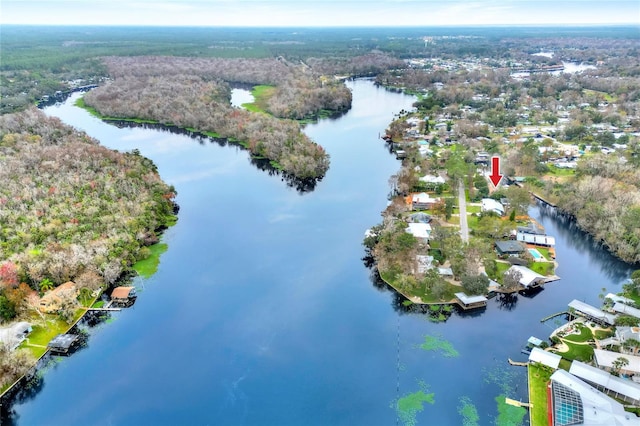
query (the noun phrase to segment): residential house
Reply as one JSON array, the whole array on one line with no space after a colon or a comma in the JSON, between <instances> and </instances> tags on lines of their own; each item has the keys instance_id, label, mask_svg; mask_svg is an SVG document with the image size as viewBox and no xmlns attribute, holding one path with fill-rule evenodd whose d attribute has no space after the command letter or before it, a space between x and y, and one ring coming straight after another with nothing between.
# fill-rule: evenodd
<instances>
[{"instance_id":1,"label":"residential house","mask_svg":"<svg viewBox=\"0 0 640 426\"><path fill-rule=\"evenodd\" d=\"M524 266L518 265L512 265L504 274L516 272L521 276L519 281L522 286L526 288L533 287L537 286L544 283L545 277L528 268Z\"/></svg>"},{"instance_id":2,"label":"residential house","mask_svg":"<svg viewBox=\"0 0 640 426\"><path fill-rule=\"evenodd\" d=\"M495 245L498 255L503 256L511 256L516 257L522 254L525 250L525 246L519 242L511 240L505 241L495 241Z\"/></svg>"},{"instance_id":3,"label":"residential house","mask_svg":"<svg viewBox=\"0 0 640 426\"><path fill-rule=\"evenodd\" d=\"M636 415L625 410L623 405L590 385L584 381L564 370L558 369L551 376L547 391L550 405L548 412L550 425L579 425L602 426L637 426L640 422Z\"/></svg>"},{"instance_id":4,"label":"residential house","mask_svg":"<svg viewBox=\"0 0 640 426\"><path fill-rule=\"evenodd\" d=\"M416 238L425 242L428 242L432 228L428 223L408 223L408 227L404 231L412 235Z\"/></svg>"},{"instance_id":5,"label":"residential house","mask_svg":"<svg viewBox=\"0 0 640 426\"><path fill-rule=\"evenodd\" d=\"M505 212L504 206L498 201L490 198L483 198L481 202L481 212L494 212L499 216L503 216Z\"/></svg>"},{"instance_id":6,"label":"residential house","mask_svg":"<svg viewBox=\"0 0 640 426\"><path fill-rule=\"evenodd\" d=\"M442 200L439 198L432 198L429 194L422 192L424 193L414 194L412 197L412 206L413 210L423 210L430 209L436 204Z\"/></svg>"},{"instance_id":7,"label":"residential house","mask_svg":"<svg viewBox=\"0 0 640 426\"><path fill-rule=\"evenodd\" d=\"M19 322L5 328L0 328L0 346L4 346L7 350L13 350L19 346L20 344L32 330L31 324L27 322Z\"/></svg>"},{"instance_id":8,"label":"residential house","mask_svg":"<svg viewBox=\"0 0 640 426\"><path fill-rule=\"evenodd\" d=\"M69 281L61 285L46 293L40 300L40 304L39 308L42 313L54 313L61 309L64 302L67 301L71 301L76 302L77 290L74 282Z\"/></svg>"}]
</instances>

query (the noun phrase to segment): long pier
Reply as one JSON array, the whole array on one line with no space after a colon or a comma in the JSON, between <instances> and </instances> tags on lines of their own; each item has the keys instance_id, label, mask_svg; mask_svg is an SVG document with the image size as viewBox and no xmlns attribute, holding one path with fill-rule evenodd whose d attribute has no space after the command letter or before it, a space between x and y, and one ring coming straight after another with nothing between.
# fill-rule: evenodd
<instances>
[{"instance_id":1,"label":"long pier","mask_svg":"<svg viewBox=\"0 0 640 426\"><path fill-rule=\"evenodd\" d=\"M542 319L541 318L541 322L545 322L555 317L568 314L570 312L566 311L562 311L548 316Z\"/></svg>"},{"instance_id":2,"label":"long pier","mask_svg":"<svg viewBox=\"0 0 640 426\"><path fill-rule=\"evenodd\" d=\"M555 203L553 203L539 195L531 191L530 192L530 193L533 197L542 202L552 207L557 207Z\"/></svg>"}]
</instances>

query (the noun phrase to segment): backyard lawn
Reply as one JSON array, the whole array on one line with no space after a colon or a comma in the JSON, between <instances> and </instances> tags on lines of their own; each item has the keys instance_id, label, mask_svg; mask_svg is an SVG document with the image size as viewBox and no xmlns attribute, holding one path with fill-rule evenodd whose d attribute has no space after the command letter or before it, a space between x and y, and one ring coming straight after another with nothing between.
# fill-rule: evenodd
<instances>
[{"instance_id":1,"label":"backyard lawn","mask_svg":"<svg viewBox=\"0 0 640 426\"><path fill-rule=\"evenodd\" d=\"M547 395L546 391L548 382L553 371L548 367L535 363L530 363L528 367L529 393L530 402L533 406L530 408L531 426L547 426Z\"/></svg>"}]
</instances>

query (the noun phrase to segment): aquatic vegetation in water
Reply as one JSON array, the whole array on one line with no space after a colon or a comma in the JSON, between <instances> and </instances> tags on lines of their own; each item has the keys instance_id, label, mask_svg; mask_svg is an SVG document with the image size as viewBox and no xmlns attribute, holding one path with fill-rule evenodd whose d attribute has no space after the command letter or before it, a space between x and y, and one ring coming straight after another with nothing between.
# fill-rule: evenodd
<instances>
[{"instance_id":1,"label":"aquatic vegetation in water","mask_svg":"<svg viewBox=\"0 0 640 426\"><path fill-rule=\"evenodd\" d=\"M505 399L505 395L501 394L495 398L498 406L498 416L495 420L495 424L499 426L519 426L523 424L523 421L527 411L524 407L518 407L506 404Z\"/></svg>"},{"instance_id":2,"label":"aquatic vegetation in water","mask_svg":"<svg viewBox=\"0 0 640 426\"><path fill-rule=\"evenodd\" d=\"M455 349L451 343L440 336L435 336L428 335L424 336L425 342L420 345L420 348L427 351L440 351L444 357L451 358L459 356L459 352Z\"/></svg>"},{"instance_id":3,"label":"aquatic vegetation in water","mask_svg":"<svg viewBox=\"0 0 640 426\"><path fill-rule=\"evenodd\" d=\"M514 388L513 385L518 377L519 370L498 365L490 369L483 369L485 376L484 381L488 384L494 384L500 387L502 393L507 394L512 393ZM517 390L517 385L515 389Z\"/></svg>"},{"instance_id":4,"label":"aquatic vegetation in water","mask_svg":"<svg viewBox=\"0 0 640 426\"><path fill-rule=\"evenodd\" d=\"M434 404L435 400L435 393L428 393L428 385L421 381L419 383L421 389L416 392L408 394L398 399L392 406L395 410L402 425L407 426L415 426L417 423L416 415L424 410L424 403Z\"/></svg>"},{"instance_id":5,"label":"aquatic vegetation in water","mask_svg":"<svg viewBox=\"0 0 640 426\"><path fill-rule=\"evenodd\" d=\"M464 396L460 398L460 404L458 407L458 413L463 417L462 426L477 426L479 421L479 416L476 407L468 397Z\"/></svg>"},{"instance_id":6,"label":"aquatic vegetation in water","mask_svg":"<svg viewBox=\"0 0 640 426\"><path fill-rule=\"evenodd\" d=\"M493 368L484 370L485 376L484 383L497 385L501 389L501 394L496 397L498 415L495 420L495 424L501 426L517 426L522 424L527 410L521 407L517 407L506 404L505 400L506 396L512 395L518 388L517 384L514 386L518 378L520 370L515 369L502 366L496 366Z\"/></svg>"}]
</instances>

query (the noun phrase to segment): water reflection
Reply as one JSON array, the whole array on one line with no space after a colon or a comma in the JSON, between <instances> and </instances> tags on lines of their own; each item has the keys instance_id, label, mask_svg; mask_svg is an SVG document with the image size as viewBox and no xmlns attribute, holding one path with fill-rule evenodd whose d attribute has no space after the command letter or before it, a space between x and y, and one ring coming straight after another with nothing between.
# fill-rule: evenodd
<instances>
[{"instance_id":1,"label":"water reflection","mask_svg":"<svg viewBox=\"0 0 640 426\"><path fill-rule=\"evenodd\" d=\"M622 261L611 254L602 243L595 241L593 237L581 230L576 224L573 218L560 212L555 208L539 203L538 208L539 216L544 227L553 227L553 231L547 228L547 233L556 236L556 240L562 241L567 247L580 253L590 264L597 265L605 276L612 281L618 283L625 280L633 270L639 267L640 265L632 265ZM558 261L562 264L562 260Z\"/></svg>"},{"instance_id":2,"label":"water reflection","mask_svg":"<svg viewBox=\"0 0 640 426\"><path fill-rule=\"evenodd\" d=\"M204 146L208 143L214 143L222 147L231 146L249 152L242 144L223 138L212 137L197 131L193 131L175 126L165 125L157 123L138 123L129 121L115 120L108 120L107 123L114 125L119 128L140 128L180 135L187 136ZM301 179L273 167L269 159L257 158L249 154L249 162L258 169L266 173L270 176L279 176L286 185L301 193L311 192L315 189L318 183L322 178L312 179L314 178Z\"/></svg>"}]
</instances>

